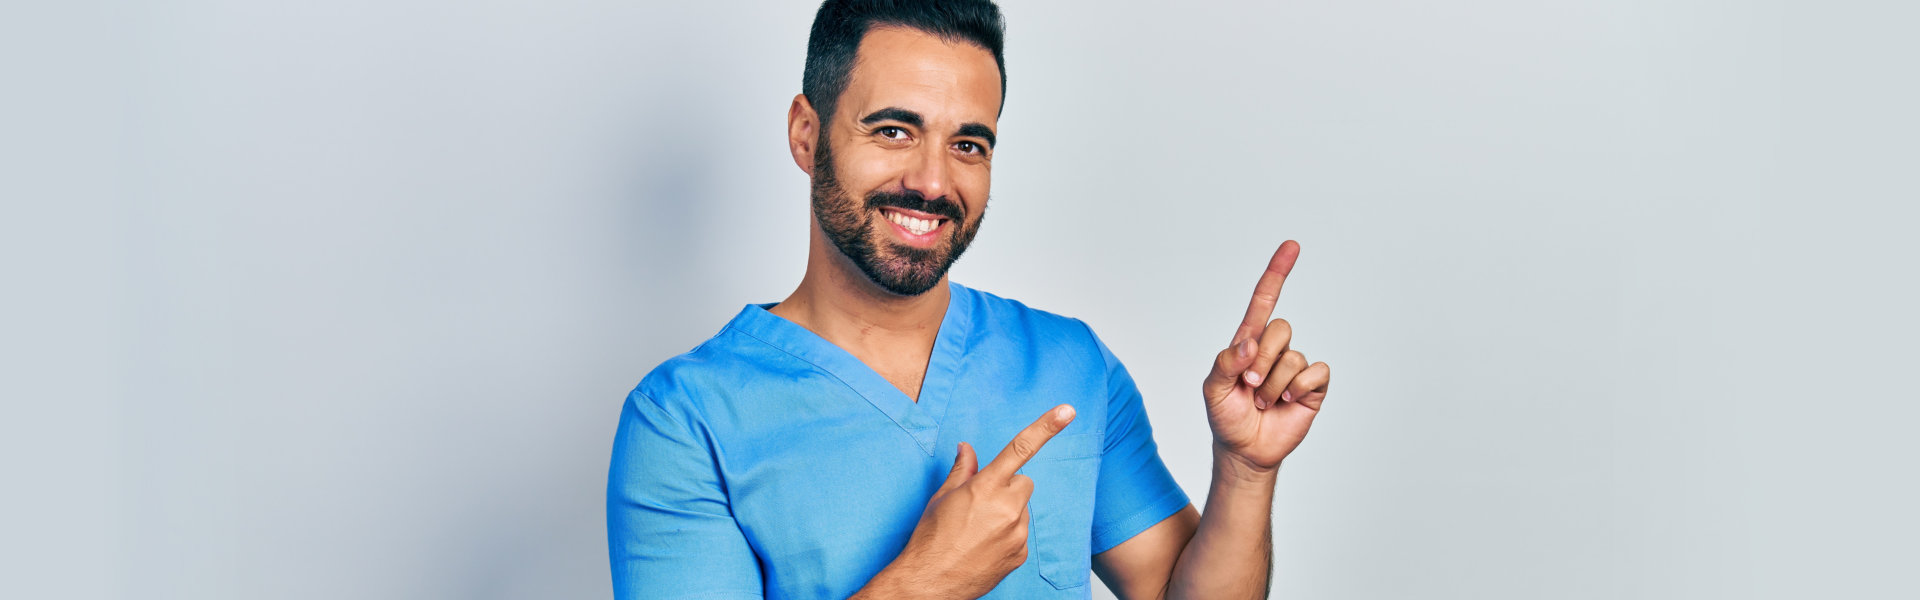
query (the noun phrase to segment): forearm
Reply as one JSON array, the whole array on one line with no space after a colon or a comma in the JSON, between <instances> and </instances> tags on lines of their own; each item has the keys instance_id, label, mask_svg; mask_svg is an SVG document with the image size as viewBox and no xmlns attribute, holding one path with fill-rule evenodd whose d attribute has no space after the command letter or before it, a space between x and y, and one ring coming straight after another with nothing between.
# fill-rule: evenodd
<instances>
[{"instance_id":1,"label":"forearm","mask_svg":"<svg viewBox=\"0 0 1920 600\"><path fill-rule=\"evenodd\" d=\"M883 569L848 600L969 600L978 595L955 591L962 586L953 580L950 573L939 573L925 569L925 562L911 558L909 549Z\"/></svg>"},{"instance_id":2,"label":"forearm","mask_svg":"<svg viewBox=\"0 0 1920 600\"><path fill-rule=\"evenodd\" d=\"M1167 599L1249 599L1266 597L1271 573L1271 518L1277 470L1263 471L1227 455L1225 450L1215 444L1212 485L1198 528L1177 561L1167 588Z\"/></svg>"},{"instance_id":3,"label":"forearm","mask_svg":"<svg viewBox=\"0 0 1920 600\"><path fill-rule=\"evenodd\" d=\"M938 597L927 593L929 590L915 585L889 568L879 573L848 600L874 600L904 598L909 599Z\"/></svg>"}]
</instances>

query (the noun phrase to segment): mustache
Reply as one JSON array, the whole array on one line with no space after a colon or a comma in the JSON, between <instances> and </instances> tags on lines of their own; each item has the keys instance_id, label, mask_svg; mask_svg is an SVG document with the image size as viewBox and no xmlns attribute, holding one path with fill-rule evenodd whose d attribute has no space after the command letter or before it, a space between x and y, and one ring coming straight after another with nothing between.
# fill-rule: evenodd
<instances>
[{"instance_id":1,"label":"mustache","mask_svg":"<svg viewBox=\"0 0 1920 600\"><path fill-rule=\"evenodd\" d=\"M867 209L874 210L884 207L891 207L917 211L945 217L957 223L964 220L964 214L959 205L945 196L929 200L917 191L905 190L901 192L888 192L876 191L867 195L865 204Z\"/></svg>"}]
</instances>

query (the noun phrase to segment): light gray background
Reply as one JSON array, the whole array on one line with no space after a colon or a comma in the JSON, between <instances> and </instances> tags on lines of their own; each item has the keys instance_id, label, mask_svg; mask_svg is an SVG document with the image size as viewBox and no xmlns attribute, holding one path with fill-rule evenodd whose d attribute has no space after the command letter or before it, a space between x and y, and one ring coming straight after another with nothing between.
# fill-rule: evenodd
<instances>
[{"instance_id":1,"label":"light gray background","mask_svg":"<svg viewBox=\"0 0 1920 600\"><path fill-rule=\"evenodd\" d=\"M1300 239L1305 252L1280 304L1310 358L1331 362L1336 381L1324 415L1283 471L1276 508L1277 598L1859 598L1915 595L1914 346L1917 65L1911 2L1479 1L1465 2L1008 2L1010 79L990 217L957 280L1091 322L1139 378L1165 459L1197 502L1208 490L1208 434L1195 389L1275 243ZM743 304L783 298L804 266L806 180L785 151L783 114L799 83L810 2L353 2L60 2L0 10L0 137L5 353L0 597L17 598L547 598L607 596L602 499L610 440L624 395L650 367L706 338Z\"/></svg>"}]
</instances>

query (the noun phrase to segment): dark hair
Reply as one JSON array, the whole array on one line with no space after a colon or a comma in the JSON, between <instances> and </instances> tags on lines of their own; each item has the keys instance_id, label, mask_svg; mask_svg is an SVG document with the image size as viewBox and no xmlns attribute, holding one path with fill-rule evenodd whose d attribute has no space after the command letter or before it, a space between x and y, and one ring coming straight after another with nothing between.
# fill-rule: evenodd
<instances>
[{"instance_id":1,"label":"dark hair","mask_svg":"<svg viewBox=\"0 0 1920 600\"><path fill-rule=\"evenodd\" d=\"M840 96L848 85L859 45L868 31L878 26L902 26L933 34L945 40L969 42L990 51L1000 72L1004 107L1006 80L1003 52L1004 23L998 8L991 0L826 0L818 10L810 34L801 91L813 105L823 124L832 118Z\"/></svg>"}]
</instances>

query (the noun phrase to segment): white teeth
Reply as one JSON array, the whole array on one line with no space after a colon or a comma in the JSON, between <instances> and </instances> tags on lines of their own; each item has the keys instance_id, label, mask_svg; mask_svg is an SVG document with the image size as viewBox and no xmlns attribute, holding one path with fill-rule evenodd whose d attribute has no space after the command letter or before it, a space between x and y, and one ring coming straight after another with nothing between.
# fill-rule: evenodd
<instances>
[{"instance_id":1,"label":"white teeth","mask_svg":"<svg viewBox=\"0 0 1920 600\"><path fill-rule=\"evenodd\" d=\"M886 213L888 220L905 228L915 235L923 235L935 229L938 225L938 221L934 220L920 219L897 213Z\"/></svg>"}]
</instances>

